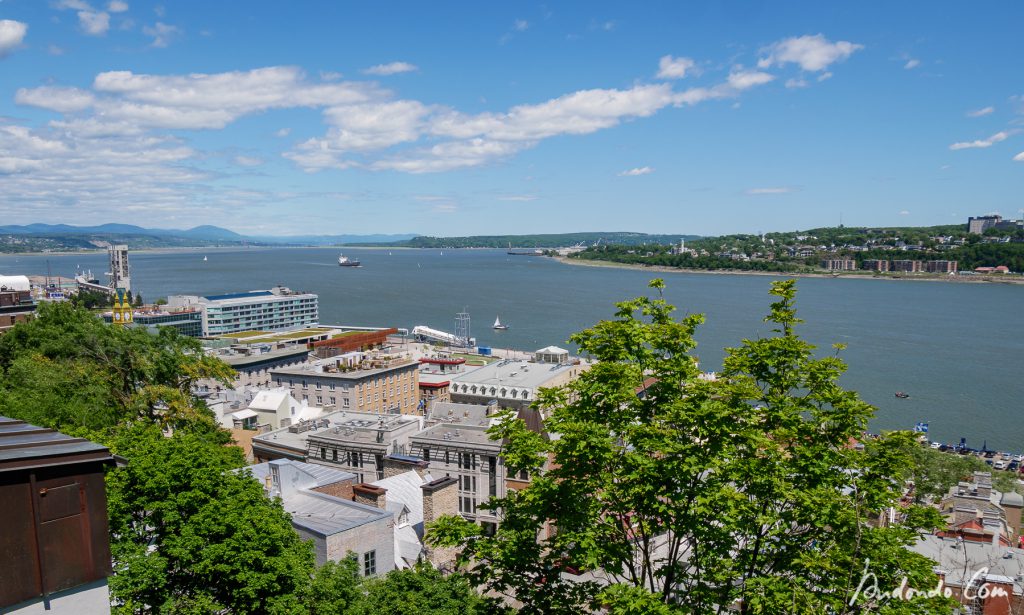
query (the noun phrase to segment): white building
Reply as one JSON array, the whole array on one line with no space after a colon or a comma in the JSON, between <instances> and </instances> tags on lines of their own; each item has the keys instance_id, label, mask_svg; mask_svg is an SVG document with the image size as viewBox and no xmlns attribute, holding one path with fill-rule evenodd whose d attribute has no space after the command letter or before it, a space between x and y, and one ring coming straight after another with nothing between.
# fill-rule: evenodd
<instances>
[{"instance_id":1,"label":"white building","mask_svg":"<svg viewBox=\"0 0 1024 615\"><path fill-rule=\"evenodd\" d=\"M318 324L318 295L311 293L301 293L279 286L272 289L210 296L173 295L168 297L168 306L172 308L197 307L202 310L202 329L204 337L208 337L254 330L272 331L298 328Z\"/></svg>"}]
</instances>

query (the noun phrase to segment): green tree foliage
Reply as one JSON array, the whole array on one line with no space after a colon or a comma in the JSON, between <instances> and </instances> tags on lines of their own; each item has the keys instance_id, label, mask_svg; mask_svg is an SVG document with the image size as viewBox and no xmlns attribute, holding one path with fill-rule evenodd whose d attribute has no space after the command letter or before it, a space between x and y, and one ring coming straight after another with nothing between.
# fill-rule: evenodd
<instances>
[{"instance_id":1,"label":"green tree foliage","mask_svg":"<svg viewBox=\"0 0 1024 615\"><path fill-rule=\"evenodd\" d=\"M109 294L97 291L80 290L76 293L71 295L69 300L72 305L89 309L109 307L113 304L113 298Z\"/></svg>"},{"instance_id":2,"label":"green tree foliage","mask_svg":"<svg viewBox=\"0 0 1024 615\"><path fill-rule=\"evenodd\" d=\"M119 613L165 612L170 613L302 613L299 595L308 583L313 561L311 545L300 540L280 504L265 497L261 485L246 473L235 471L245 463L238 448L224 446L223 433L179 430L171 437L164 437L154 425L140 425L119 433L112 444L114 452L129 459L129 464L108 474L108 498L115 572L110 581L112 597Z\"/></svg>"},{"instance_id":3,"label":"green tree foliage","mask_svg":"<svg viewBox=\"0 0 1024 615\"><path fill-rule=\"evenodd\" d=\"M643 297L619 303L616 317L573 336L571 341L600 361L568 386L542 392L538 405L550 413L546 427L560 437L546 440L510 416L491 429L492 437L506 441L503 454L510 471L528 470L534 478L529 486L490 503L503 512L503 522L494 537L483 537L452 517L431 528L434 544L465 546L463 561L472 580L523 603L523 613L572 613L605 607L611 613L718 613L734 607L744 613L827 612L948 613L943 599L922 597L907 601L855 595L863 570L876 574L878 587L896 588L905 576L910 587L933 589L937 581L930 561L904 548L916 539L914 522L934 523L932 517L913 511L909 524L877 527L869 522L899 498L915 444L908 433L890 434L861 448L850 445L865 430L873 408L836 383L845 366L837 357L814 358L813 347L797 336L793 280L773 283L770 315L774 334L728 349L722 374L715 380L702 378L693 355L693 334L703 316L672 317L673 308L660 298Z\"/></svg>"},{"instance_id":4,"label":"green tree foliage","mask_svg":"<svg viewBox=\"0 0 1024 615\"><path fill-rule=\"evenodd\" d=\"M959 482L971 480L974 471L991 472L993 488L1002 492L1021 491L1018 475L1013 472L996 470L974 455L961 455L917 446L914 450L913 474L911 478L915 486L915 498L920 502L939 499Z\"/></svg>"},{"instance_id":5,"label":"green tree foliage","mask_svg":"<svg viewBox=\"0 0 1024 615\"><path fill-rule=\"evenodd\" d=\"M473 591L467 580L461 575L443 575L429 566L422 565L414 569L396 570L381 578L369 580L365 584L365 594L358 608L351 612L363 615L381 615L399 613L430 615L471 615L483 612L483 602Z\"/></svg>"},{"instance_id":6,"label":"green tree foliage","mask_svg":"<svg viewBox=\"0 0 1024 615\"><path fill-rule=\"evenodd\" d=\"M40 306L37 317L13 328L0 339L0 370L5 376L0 383L0 413L58 429L83 428L98 430L107 429L139 419L169 427L213 420L208 412L191 394L192 385L199 379L210 378L229 381L233 372L226 364L203 353L198 341L179 335L173 328L164 328L155 336L143 329L108 325L86 310L64 303L48 303Z\"/></svg>"}]
</instances>

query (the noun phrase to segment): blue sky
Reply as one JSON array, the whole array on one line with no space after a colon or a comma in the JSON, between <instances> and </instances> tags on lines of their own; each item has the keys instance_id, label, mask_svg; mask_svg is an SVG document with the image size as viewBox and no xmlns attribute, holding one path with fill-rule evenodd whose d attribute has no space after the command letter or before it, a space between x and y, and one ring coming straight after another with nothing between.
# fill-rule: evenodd
<instances>
[{"instance_id":1,"label":"blue sky","mask_svg":"<svg viewBox=\"0 0 1024 615\"><path fill-rule=\"evenodd\" d=\"M830 225L927 225L963 222L967 216L992 212L1020 218L1024 172L1024 67L1020 44L1023 3L903 2L559 3L141 2L133 0L0 0L0 222L93 224L113 221L176 229L211 223L249 234L414 233L452 235L618 230L696 234L791 230Z\"/></svg>"}]
</instances>

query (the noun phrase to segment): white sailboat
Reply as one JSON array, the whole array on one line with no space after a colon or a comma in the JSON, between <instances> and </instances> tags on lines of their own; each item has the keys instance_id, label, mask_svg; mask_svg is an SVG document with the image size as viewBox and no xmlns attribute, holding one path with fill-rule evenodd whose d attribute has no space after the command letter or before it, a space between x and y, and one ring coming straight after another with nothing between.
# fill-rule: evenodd
<instances>
[{"instance_id":1,"label":"white sailboat","mask_svg":"<svg viewBox=\"0 0 1024 615\"><path fill-rule=\"evenodd\" d=\"M203 260L205 262L209 261L208 260L206 255L204 255Z\"/></svg>"},{"instance_id":2,"label":"white sailboat","mask_svg":"<svg viewBox=\"0 0 1024 615\"><path fill-rule=\"evenodd\" d=\"M494 324L492 328L495 330L507 330L508 326L501 323L500 321L500 317L496 317L495 323Z\"/></svg>"}]
</instances>

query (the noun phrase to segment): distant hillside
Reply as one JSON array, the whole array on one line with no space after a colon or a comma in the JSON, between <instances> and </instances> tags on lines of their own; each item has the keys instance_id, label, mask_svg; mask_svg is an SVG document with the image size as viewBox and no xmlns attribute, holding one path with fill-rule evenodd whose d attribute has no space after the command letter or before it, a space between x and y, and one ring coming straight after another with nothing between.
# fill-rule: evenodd
<instances>
[{"instance_id":1,"label":"distant hillside","mask_svg":"<svg viewBox=\"0 0 1024 615\"><path fill-rule=\"evenodd\" d=\"M307 235L285 236L255 236L250 239L266 243L277 244L318 246L366 244L381 245L397 245L415 238L416 234L369 234L367 235Z\"/></svg>"},{"instance_id":2,"label":"distant hillside","mask_svg":"<svg viewBox=\"0 0 1024 615\"><path fill-rule=\"evenodd\" d=\"M659 243L676 244L681 239L689 241L700 237L695 235L655 235L640 233L616 231L618 232L589 232L554 234L512 235L454 237L440 237L418 236L406 241L383 244L353 243L349 245L388 245L398 247L429 248L511 248L551 248L564 247L580 244L591 245L598 242L625 245L637 245L649 243Z\"/></svg>"}]
</instances>

